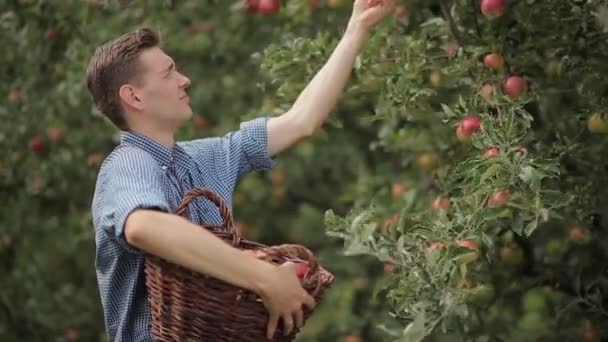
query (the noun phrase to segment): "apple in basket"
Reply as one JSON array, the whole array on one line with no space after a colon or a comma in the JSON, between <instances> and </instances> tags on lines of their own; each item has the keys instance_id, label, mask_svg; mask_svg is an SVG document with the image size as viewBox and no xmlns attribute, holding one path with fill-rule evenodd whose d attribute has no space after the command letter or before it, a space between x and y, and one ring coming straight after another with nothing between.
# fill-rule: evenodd
<instances>
[{"instance_id":1,"label":"apple in basket","mask_svg":"<svg viewBox=\"0 0 608 342\"><path fill-rule=\"evenodd\" d=\"M300 262L296 263L296 273L298 277L298 278L303 279L306 275L309 269L308 263L304 262Z\"/></svg>"}]
</instances>

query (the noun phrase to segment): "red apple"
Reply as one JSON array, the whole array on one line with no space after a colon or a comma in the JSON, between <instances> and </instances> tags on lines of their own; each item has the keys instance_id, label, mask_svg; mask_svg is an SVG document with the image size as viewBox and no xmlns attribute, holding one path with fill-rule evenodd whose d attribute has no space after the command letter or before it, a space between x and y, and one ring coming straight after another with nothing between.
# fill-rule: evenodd
<instances>
[{"instance_id":1,"label":"red apple","mask_svg":"<svg viewBox=\"0 0 608 342\"><path fill-rule=\"evenodd\" d=\"M296 263L296 273L298 277L298 278L303 279L306 275L309 269L308 263L304 262L300 262Z\"/></svg>"},{"instance_id":2,"label":"red apple","mask_svg":"<svg viewBox=\"0 0 608 342\"><path fill-rule=\"evenodd\" d=\"M509 76L503 84L503 92L507 95L513 98L517 97L521 95L527 91L527 81L523 78L519 76Z\"/></svg>"},{"instance_id":3,"label":"red apple","mask_svg":"<svg viewBox=\"0 0 608 342\"><path fill-rule=\"evenodd\" d=\"M449 58L451 58L455 56L458 50L459 46L457 42L455 41L449 41L446 47L446 52Z\"/></svg>"},{"instance_id":4,"label":"red apple","mask_svg":"<svg viewBox=\"0 0 608 342\"><path fill-rule=\"evenodd\" d=\"M490 17L496 17L501 16L505 13L506 7L506 0L481 0L481 11L485 16Z\"/></svg>"},{"instance_id":5,"label":"red apple","mask_svg":"<svg viewBox=\"0 0 608 342\"><path fill-rule=\"evenodd\" d=\"M62 141L64 138L64 134L62 129L58 127L48 127L47 130L47 135L50 140L55 142Z\"/></svg>"},{"instance_id":6,"label":"red apple","mask_svg":"<svg viewBox=\"0 0 608 342\"><path fill-rule=\"evenodd\" d=\"M393 183L391 189L391 193L393 198L397 198L401 196L406 190L405 186L401 183Z\"/></svg>"},{"instance_id":7,"label":"red apple","mask_svg":"<svg viewBox=\"0 0 608 342\"><path fill-rule=\"evenodd\" d=\"M450 202L448 197L444 196L439 196L432 202L431 206L432 210L437 211L448 209L450 206Z\"/></svg>"},{"instance_id":8,"label":"red apple","mask_svg":"<svg viewBox=\"0 0 608 342\"><path fill-rule=\"evenodd\" d=\"M11 90L8 95L8 97L9 101L13 102L17 102L15 101L19 100L19 92L15 90Z\"/></svg>"},{"instance_id":9,"label":"red apple","mask_svg":"<svg viewBox=\"0 0 608 342\"><path fill-rule=\"evenodd\" d=\"M51 28L52 29L48 29L46 33L46 37L48 40L52 40L56 38L59 34L59 29Z\"/></svg>"},{"instance_id":10,"label":"red apple","mask_svg":"<svg viewBox=\"0 0 608 342\"><path fill-rule=\"evenodd\" d=\"M496 208L504 205L508 200L510 196L508 190L504 189L496 191L493 195L492 195L488 201L488 206L491 208Z\"/></svg>"},{"instance_id":11,"label":"red apple","mask_svg":"<svg viewBox=\"0 0 608 342\"><path fill-rule=\"evenodd\" d=\"M465 248L471 250L471 252L459 255L455 260L461 264L466 264L471 262L477 259L479 255L480 250L478 245L474 240L466 239L461 240L457 240L455 243L457 247Z\"/></svg>"},{"instance_id":12,"label":"red apple","mask_svg":"<svg viewBox=\"0 0 608 342\"><path fill-rule=\"evenodd\" d=\"M465 118L464 118L461 124L465 133L473 134L474 133L479 131L481 126L481 118L477 116L469 116Z\"/></svg>"},{"instance_id":13,"label":"red apple","mask_svg":"<svg viewBox=\"0 0 608 342\"><path fill-rule=\"evenodd\" d=\"M429 249L433 251L437 251L443 249L441 248L445 247L445 244L441 242L434 242L430 245Z\"/></svg>"},{"instance_id":14,"label":"red apple","mask_svg":"<svg viewBox=\"0 0 608 342\"><path fill-rule=\"evenodd\" d=\"M263 15L269 15L278 13L280 8L280 0L258 0L257 7L257 12Z\"/></svg>"},{"instance_id":15,"label":"red apple","mask_svg":"<svg viewBox=\"0 0 608 342\"><path fill-rule=\"evenodd\" d=\"M196 129L201 130L207 128L208 124L208 120L204 117L199 115L195 115L193 118L193 123Z\"/></svg>"},{"instance_id":16,"label":"red apple","mask_svg":"<svg viewBox=\"0 0 608 342\"><path fill-rule=\"evenodd\" d=\"M504 66L504 59L500 54L496 53L489 53L491 54L487 54L484 58L484 64L486 68L493 69L498 69Z\"/></svg>"},{"instance_id":17,"label":"red apple","mask_svg":"<svg viewBox=\"0 0 608 342\"><path fill-rule=\"evenodd\" d=\"M570 228L569 235L570 239L575 242L585 242L589 237L589 231L586 229L582 228L578 226L572 226L574 227Z\"/></svg>"},{"instance_id":18,"label":"red apple","mask_svg":"<svg viewBox=\"0 0 608 342\"><path fill-rule=\"evenodd\" d=\"M384 273L385 275L389 275L393 273L394 269L394 264L387 262L385 262L384 265Z\"/></svg>"},{"instance_id":19,"label":"red apple","mask_svg":"<svg viewBox=\"0 0 608 342\"><path fill-rule=\"evenodd\" d=\"M484 154L484 157L488 158L492 158L497 156L499 155L499 151L497 148L491 147L492 148L488 148Z\"/></svg>"},{"instance_id":20,"label":"red apple","mask_svg":"<svg viewBox=\"0 0 608 342\"><path fill-rule=\"evenodd\" d=\"M257 12L259 0L246 0L244 5L246 10L249 12L253 13Z\"/></svg>"},{"instance_id":21,"label":"red apple","mask_svg":"<svg viewBox=\"0 0 608 342\"><path fill-rule=\"evenodd\" d=\"M36 153L41 154L46 152L46 143L44 139L39 136L35 136L29 140L29 146L30 150Z\"/></svg>"}]
</instances>

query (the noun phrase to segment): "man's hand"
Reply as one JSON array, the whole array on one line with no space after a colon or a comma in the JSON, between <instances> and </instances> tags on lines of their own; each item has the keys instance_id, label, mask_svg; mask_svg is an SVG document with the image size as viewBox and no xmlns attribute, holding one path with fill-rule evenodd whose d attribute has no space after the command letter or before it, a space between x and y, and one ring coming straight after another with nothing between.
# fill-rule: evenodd
<instances>
[{"instance_id":1,"label":"man's hand","mask_svg":"<svg viewBox=\"0 0 608 342\"><path fill-rule=\"evenodd\" d=\"M348 26L351 27L355 27L366 33L368 32L388 14L393 10L394 4L394 0L355 0L351 17Z\"/></svg>"},{"instance_id":2,"label":"man's hand","mask_svg":"<svg viewBox=\"0 0 608 342\"><path fill-rule=\"evenodd\" d=\"M294 327L301 328L303 324L303 304L313 309L315 305L314 298L303 289L297 276L297 268L295 263L287 262L280 266L276 267L274 272L270 273L261 288L260 295L270 315L267 327L267 338L272 339L276 330L279 319L283 320L284 334L287 335L292 331Z\"/></svg>"}]
</instances>

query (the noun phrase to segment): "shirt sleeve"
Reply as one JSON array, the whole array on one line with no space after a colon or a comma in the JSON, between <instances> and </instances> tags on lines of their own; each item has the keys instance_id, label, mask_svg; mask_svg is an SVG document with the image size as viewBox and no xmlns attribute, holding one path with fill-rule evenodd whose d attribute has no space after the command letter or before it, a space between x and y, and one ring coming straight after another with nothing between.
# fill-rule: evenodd
<instances>
[{"instance_id":1,"label":"shirt sleeve","mask_svg":"<svg viewBox=\"0 0 608 342\"><path fill-rule=\"evenodd\" d=\"M250 171L254 171L267 170L273 168L276 164L276 159L270 156L268 148L267 122L268 118L263 117L241 123L240 129L229 133L222 137L193 140L187 142L183 145L188 153L197 161L202 163L206 166L211 168L221 180L233 186L241 176Z\"/></svg>"},{"instance_id":2,"label":"shirt sleeve","mask_svg":"<svg viewBox=\"0 0 608 342\"><path fill-rule=\"evenodd\" d=\"M143 252L127 242L125 235L125 223L129 215L137 209L154 209L169 212L170 208L162 190L162 171L154 159L144 151L128 150L117 155L107 166L103 175L104 181L96 191L97 200L94 200L97 204L93 214L96 226L104 232L108 238L117 240L124 248L131 252L138 253Z\"/></svg>"}]
</instances>

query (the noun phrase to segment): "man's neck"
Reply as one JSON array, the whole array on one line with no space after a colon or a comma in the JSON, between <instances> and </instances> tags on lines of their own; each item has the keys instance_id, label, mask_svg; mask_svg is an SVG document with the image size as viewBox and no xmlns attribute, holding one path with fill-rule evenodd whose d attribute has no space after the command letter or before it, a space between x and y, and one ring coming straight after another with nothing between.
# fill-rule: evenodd
<instances>
[{"instance_id":1,"label":"man's neck","mask_svg":"<svg viewBox=\"0 0 608 342\"><path fill-rule=\"evenodd\" d=\"M174 136L174 132L165 130L157 129L149 127L132 127L130 130L136 133L140 134L149 138L157 142L170 149L174 147L175 141Z\"/></svg>"}]
</instances>

